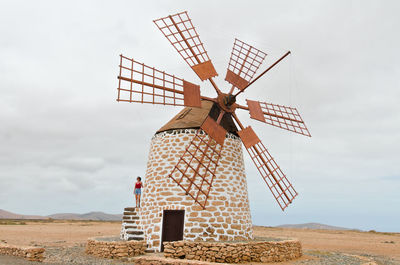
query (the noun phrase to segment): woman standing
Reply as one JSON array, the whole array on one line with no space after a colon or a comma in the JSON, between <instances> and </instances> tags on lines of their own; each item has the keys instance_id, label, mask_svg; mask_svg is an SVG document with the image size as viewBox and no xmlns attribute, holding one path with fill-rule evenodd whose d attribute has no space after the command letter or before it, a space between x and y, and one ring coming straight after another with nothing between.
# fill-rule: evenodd
<instances>
[{"instance_id":1,"label":"woman standing","mask_svg":"<svg viewBox=\"0 0 400 265\"><path fill-rule=\"evenodd\" d=\"M141 181L141 177L137 177L137 182L135 183L135 187L134 191L136 203L136 207L140 207L141 187L142 189L143 185Z\"/></svg>"}]
</instances>

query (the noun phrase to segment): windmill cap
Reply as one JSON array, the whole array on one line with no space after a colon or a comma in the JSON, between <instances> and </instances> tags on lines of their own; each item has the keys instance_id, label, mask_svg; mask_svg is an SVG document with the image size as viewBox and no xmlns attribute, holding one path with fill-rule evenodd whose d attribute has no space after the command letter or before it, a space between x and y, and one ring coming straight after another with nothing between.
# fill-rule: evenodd
<instances>
[{"instance_id":1,"label":"windmill cap","mask_svg":"<svg viewBox=\"0 0 400 265\"><path fill-rule=\"evenodd\" d=\"M200 127L209 114L215 120L218 116L219 112L219 108L216 106L214 106L214 102L207 100L202 100L202 108L194 107L186 107L182 110L168 122L155 133L160 133L165 131L179 129L196 129ZM221 124L227 131L236 135L237 129L233 121L231 116L226 114L221 121Z\"/></svg>"}]
</instances>

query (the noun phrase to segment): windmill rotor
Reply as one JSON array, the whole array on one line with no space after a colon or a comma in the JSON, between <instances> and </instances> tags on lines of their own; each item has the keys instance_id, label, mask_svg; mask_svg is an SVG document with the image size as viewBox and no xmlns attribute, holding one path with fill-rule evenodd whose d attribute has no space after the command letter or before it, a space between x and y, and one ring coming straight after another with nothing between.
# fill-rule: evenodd
<instances>
[{"instance_id":1,"label":"windmill rotor","mask_svg":"<svg viewBox=\"0 0 400 265\"><path fill-rule=\"evenodd\" d=\"M212 84L218 96L214 98L201 95L200 86L154 68L124 56L120 55L118 94L117 101L136 103L143 103L190 107L178 115L188 115L192 107L202 109L207 105L210 110L207 116L202 116L201 124L196 131L192 139L168 176L189 196L205 210L211 190L227 133L232 132L238 135L244 145L257 169L282 210L288 206L298 194L267 149L250 126L244 127L236 115L236 109L248 111L251 118L273 126L306 136L312 137L296 108L246 99L247 107L236 103L236 97L242 93L251 85L291 53L289 51L255 78L253 78L266 57L266 53L238 39L235 39L227 69L225 80L232 86L227 93L222 93L212 78L218 75L187 12L176 13L153 21L175 49L202 81L208 80ZM239 90L233 95L235 89Z\"/></svg>"}]
</instances>

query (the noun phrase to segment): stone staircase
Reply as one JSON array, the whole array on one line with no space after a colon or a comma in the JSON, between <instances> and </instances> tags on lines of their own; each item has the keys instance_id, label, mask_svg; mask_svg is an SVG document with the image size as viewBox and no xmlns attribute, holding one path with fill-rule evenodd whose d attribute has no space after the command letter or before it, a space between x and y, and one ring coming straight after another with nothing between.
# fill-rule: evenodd
<instances>
[{"instance_id":1,"label":"stone staircase","mask_svg":"<svg viewBox=\"0 0 400 265\"><path fill-rule=\"evenodd\" d=\"M144 240L144 235L143 231L139 229L139 220L140 208L132 207L128 207L124 209L124 212L122 220L122 226L121 230L120 237L123 240L138 240L136 241Z\"/></svg>"}]
</instances>

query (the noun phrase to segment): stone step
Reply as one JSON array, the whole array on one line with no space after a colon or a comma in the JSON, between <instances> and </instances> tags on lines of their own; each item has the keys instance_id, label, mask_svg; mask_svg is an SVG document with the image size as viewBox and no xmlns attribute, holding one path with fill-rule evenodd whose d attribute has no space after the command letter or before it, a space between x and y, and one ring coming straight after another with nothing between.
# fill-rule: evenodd
<instances>
[{"instance_id":1,"label":"stone step","mask_svg":"<svg viewBox=\"0 0 400 265\"><path fill-rule=\"evenodd\" d=\"M136 229L139 227L137 226L126 225L125 228L126 229Z\"/></svg>"},{"instance_id":2,"label":"stone step","mask_svg":"<svg viewBox=\"0 0 400 265\"><path fill-rule=\"evenodd\" d=\"M136 236L142 235L145 233L142 231L126 231L126 234L133 235L138 235Z\"/></svg>"},{"instance_id":3,"label":"stone step","mask_svg":"<svg viewBox=\"0 0 400 265\"><path fill-rule=\"evenodd\" d=\"M136 224L137 221L123 220L123 223L132 224Z\"/></svg>"},{"instance_id":4,"label":"stone step","mask_svg":"<svg viewBox=\"0 0 400 265\"><path fill-rule=\"evenodd\" d=\"M122 214L127 215L137 215L138 213L137 212L129 211L124 211L124 213Z\"/></svg>"},{"instance_id":5,"label":"stone step","mask_svg":"<svg viewBox=\"0 0 400 265\"><path fill-rule=\"evenodd\" d=\"M123 209L125 210L123 211L137 211L140 209L136 207L127 207Z\"/></svg>"},{"instance_id":6,"label":"stone step","mask_svg":"<svg viewBox=\"0 0 400 265\"><path fill-rule=\"evenodd\" d=\"M134 229L125 229L125 231L130 231L132 232L143 231L136 228Z\"/></svg>"},{"instance_id":7,"label":"stone step","mask_svg":"<svg viewBox=\"0 0 400 265\"><path fill-rule=\"evenodd\" d=\"M144 240L144 237L138 236L129 236L127 240L130 241L134 240L135 241L139 241Z\"/></svg>"},{"instance_id":8,"label":"stone step","mask_svg":"<svg viewBox=\"0 0 400 265\"><path fill-rule=\"evenodd\" d=\"M146 248L145 253L155 253L155 250L153 249L147 249Z\"/></svg>"},{"instance_id":9,"label":"stone step","mask_svg":"<svg viewBox=\"0 0 400 265\"><path fill-rule=\"evenodd\" d=\"M140 218L137 216L123 216L123 218L121 219L126 220L137 220Z\"/></svg>"}]
</instances>

